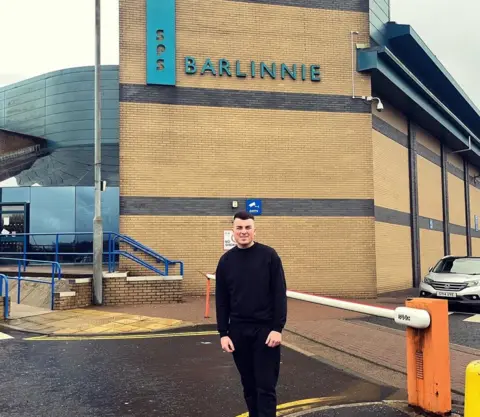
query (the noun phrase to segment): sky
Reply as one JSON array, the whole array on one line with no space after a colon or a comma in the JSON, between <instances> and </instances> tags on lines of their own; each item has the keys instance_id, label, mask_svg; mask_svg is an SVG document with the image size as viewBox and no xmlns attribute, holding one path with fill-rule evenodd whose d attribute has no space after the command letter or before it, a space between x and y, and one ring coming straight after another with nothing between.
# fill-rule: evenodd
<instances>
[{"instance_id":1,"label":"sky","mask_svg":"<svg viewBox=\"0 0 480 417\"><path fill-rule=\"evenodd\" d=\"M94 64L95 56L95 0L0 0L0 86L59 69ZM480 108L480 84L477 80L477 75L480 64L480 45L475 29L480 11L480 0L391 0L391 20L401 23L411 25L475 104ZM119 47L118 42L118 0L102 0L102 64L118 64Z\"/></svg>"}]
</instances>

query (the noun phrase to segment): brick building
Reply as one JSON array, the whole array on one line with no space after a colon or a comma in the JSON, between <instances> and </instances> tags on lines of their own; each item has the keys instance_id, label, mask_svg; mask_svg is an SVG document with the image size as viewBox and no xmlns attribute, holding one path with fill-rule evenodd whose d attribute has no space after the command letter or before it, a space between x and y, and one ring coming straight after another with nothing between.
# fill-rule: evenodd
<instances>
[{"instance_id":1,"label":"brick building","mask_svg":"<svg viewBox=\"0 0 480 417\"><path fill-rule=\"evenodd\" d=\"M410 26L391 22L389 0L221 0L199 1L177 0L120 0L119 127L119 230L168 257L185 261L183 292L189 294L204 293L204 282L197 271L213 271L224 249L224 235L231 227L231 216L251 198L262 204L262 213L257 216L257 240L275 247L283 259L289 288L329 295L374 297L377 293L416 286L431 265L446 253L480 255L480 235L477 217L480 207L480 112ZM152 274L138 265L122 259L120 267L137 275Z\"/></svg>"},{"instance_id":2,"label":"brick building","mask_svg":"<svg viewBox=\"0 0 480 417\"><path fill-rule=\"evenodd\" d=\"M188 293L204 290L196 270L212 270L223 251L223 232L230 228L234 200L244 209L246 199L262 199L262 214L257 216L258 240L276 247L284 262L290 289L345 296L373 296L378 292L411 287L444 253L467 254L467 250L480 254L480 234L472 229L474 215L479 211L480 190L473 178L477 173L480 118L477 110L409 26L389 22L389 1L328 1L216 0L208 1L120 1L120 168L121 230L185 262L184 288ZM385 109L377 112L378 99L367 100L360 97L377 96ZM312 65L320 69L317 79L310 78ZM469 146L469 134L473 148L468 152L452 154ZM294 78L285 68L297 70Z\"/></svg>"}]
</instances>

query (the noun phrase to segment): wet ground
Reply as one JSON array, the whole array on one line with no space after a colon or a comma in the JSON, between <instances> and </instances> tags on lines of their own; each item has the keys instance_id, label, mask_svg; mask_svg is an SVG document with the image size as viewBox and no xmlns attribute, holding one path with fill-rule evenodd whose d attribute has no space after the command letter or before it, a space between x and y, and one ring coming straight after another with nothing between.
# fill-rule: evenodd
<instances>
[{"instance_id":1,"label":"wet ground","mask_svg":"<svg viewBox=\"0 0 480 417\"><path fill-rule=\"evenodd\" d=\"M0 340L0 417L15 417L116 416L209 417L236 417L245 412L240 382L230 354L221 351L217 335L159 335L137 338L114 338L75 340L55 340L51 338L28 340L32 336L12 332L13 339ZM278 393L279 406L283 416L317 406L376 401L387 399L405 399L405 393L394 388L374 384L284 347ZM342 414L329 413L309 414L316 417L333 416L404 416L400 414L360 414L344 409Z\"/></svg>"}]
</instances>

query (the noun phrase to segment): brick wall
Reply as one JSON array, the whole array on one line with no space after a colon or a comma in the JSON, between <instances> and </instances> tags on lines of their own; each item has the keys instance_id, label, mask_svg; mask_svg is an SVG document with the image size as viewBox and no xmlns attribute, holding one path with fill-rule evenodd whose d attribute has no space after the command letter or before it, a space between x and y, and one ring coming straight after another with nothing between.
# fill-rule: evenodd
<instances>
[{"instance_id":1,"label":"brick wall","mask_svg":"<svg viewBox=\"0 0 480 417\"><path fill-rule=\"evenodd\" d=\"M176 303L182 301L182 280L164 280L161 278L153 278L156 280L134 281L128 281L124 278L104 278L103 293L105 305L123 305L165 303ZM148 277L143 278L148 280Z\"/></svg>"},{"instance_id":2,"label":"brick wall","mask_svg":"<svg viewBox=\"0 0 480 417\"><path fill-rule=\"evenodd\" d=\"M58 292L54 294L54 310L62 310L86 307L92 305L92 280L87 278L88 279L68 280L67 279L69 290L70 291Z\"/></svg>"},{"instance_id":3,"label":"brick wall","mask_svg":"<svg viewBox=\"0 0 480 417\"><path fill-rule=\"evenodd\" d=\"M165 89L145 85L145 1L120 1L120 84L128 84L120 102L120 124L121 198L153 197L225 199L224 214L212 213L208 206L203 215L194 215L194 202L188 207L174 206L169 213L155 216L157 202L138 204L143 215L121 209L120 229L168 258L185 260L184 294L205 294L205 280L197 271L213 272L223 251L223 231L231 229L231 201L246 198L347 200L373 200L373 167L370 107L352 99L350 36L353 27L360 32L356 42L368 43L368 13L317 8L308 8L218 0L206 3L177 0L177 86ZM319 215L303 210L301 215L276 213L266 207L264 215L257 217L258 240L276 248L284 263L290 288L332 295L373 296L376 292L373 212L368 215L352 216L333 213ZM184 56L194 56L200 62L209 57L215 63L221 58L247 63L251 60L291 64L320 63L323 81L316 83L285 79L221 77L184 74ZM372 94L369 75L355 74L357 94ZM152 273L122 258L121 270L131 270L137 275ZM289 36L279 36L287 27ZM299 102L296 109L288 108Z\"/></svg>"},{"instance_id":4,"label":"brick wall","mask_svg":"<svg viewBox=\"0 0 480 417\"><path fill-rule=\"evenodd\" d=\"M360 32L355 41L362 43L369 43L369 13L313 8L291 7L220 0L200 1L176 0L177 58L177 85L208 88L259 91L273 91L312 92L316 94L352 94L351 73L350 31L354 28ZM243 79L235 77L218 77L194 75L187 75L183 70L185 56L194 56L202 61L209 56L213 63L224 57L234 63L238 59L245 64L252 60L257 61L295 63L320 63L322 74L322 83L302 83L263 79ZM145 0L120 0L120 83L146 84ZM356 95L367 95L371 93L369 76L356 73Z\"/></svg>"},{"instance_id":5,"label":"brick wall","mask_svg":"<svg viewBox=\"0 0 480 417\"><path fill-rule=\"evenodd\" d=\"M384 102L385 109L381 113L374 111L374 117L381 120L374 120L373 139L374 182L375 206L393 210L403 213L410 213L409 167L408 136L408 125L407 118L387 102ZM376 221L375 228L376 267L377 286L378 292L383 292L399 290L411 287L412 276L411 230L409 225L392 224L381 221Z\"/></svg>"},{"instance_id":6,"label":"brick wall","mask_svg":"<svg viewBox=\"0 0 480 417\"><path fill-rule=\"evenodd\" d=\"M0 297L0 319L5 319L4 314L5 310L4 312L5 301L6 297L5 296L1 296L3 297ZM8 298L9 312L11 312L11 299L10 297Z\"/></svg>"},{"instance_id":7,"label":"brick wall","mask_svg":"<svg viewBox=\"0 0 480 417\"><path fill-rule=\"evenodd\" d=\"M421 229L420 232L420 251L421 273L422 278L428 273L428 269L436 264L444 255L443 232L431 230Z\"/></svg>"},{"instance_id":8,"label":"brick wall","mask_svg":"<svg viewBox=\"0 0 480 417\"><path fill-rule=\"evenodd\" d=\"M281 257L284 265L288 287L301 291L308 291L332 295L371 297L375 295L375 271L374 220L368 217L273 217L257 216L256 224L258 241L274 247ZM231 230L231 218L219 216L197 217L193 216L121 216L121 228L129 230L133 238L139 239L148 246L159 248L161 253L168 253L173 258L180 258L185 261L184 294L204 295L206 286L205 278L196 271L214 272L219 258L223 253L223 230Z\"/></svg>"}]
</instances>

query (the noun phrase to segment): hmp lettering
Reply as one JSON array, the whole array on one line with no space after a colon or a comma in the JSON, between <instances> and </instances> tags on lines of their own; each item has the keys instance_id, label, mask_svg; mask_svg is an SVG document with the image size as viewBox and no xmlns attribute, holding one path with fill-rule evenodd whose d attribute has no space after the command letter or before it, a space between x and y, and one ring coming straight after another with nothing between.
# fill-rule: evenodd
<instances>
[{"instance_id":1,"label":"hmp lettering","mask_svg":"<svg viewBox=\"0 0 480 417\"><path fill-rule=\"evenodd\" d=\"M288 77L296 81L298 75L304 82L307 78L314 82L321 82L320 69L320 65L308 65L302 64L299 66L296 64L289 65L282 63L278 66L275 62L268 64L261 62L257 65L256 61L250 61L249 65L244 65L238 60L232 65L228 59L220 59L217 64L208 58L204 61L203 65L197 64L195 57L185 57L185 73L191 75L196 74L198 70L201 76L208 73L214 76L236 76L237 78L256 77L265 78L266 74L272 79L279 77L283 80Z\"/></svg>"}]
</instances>

